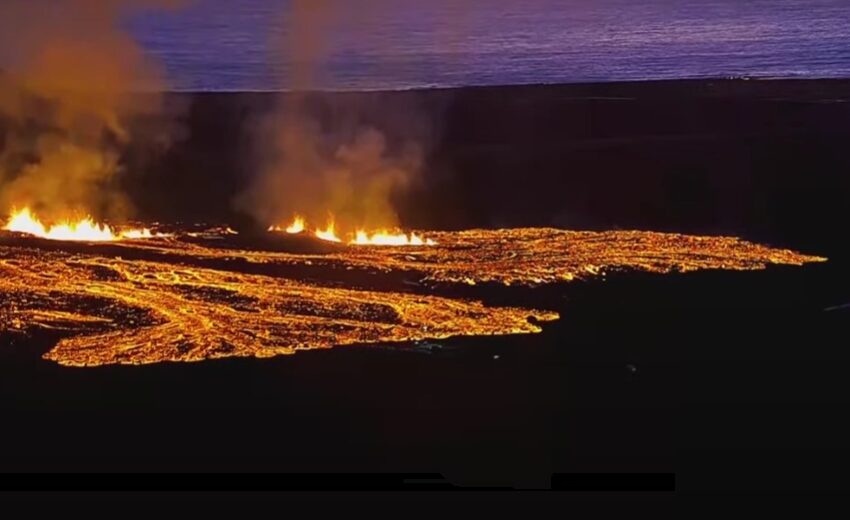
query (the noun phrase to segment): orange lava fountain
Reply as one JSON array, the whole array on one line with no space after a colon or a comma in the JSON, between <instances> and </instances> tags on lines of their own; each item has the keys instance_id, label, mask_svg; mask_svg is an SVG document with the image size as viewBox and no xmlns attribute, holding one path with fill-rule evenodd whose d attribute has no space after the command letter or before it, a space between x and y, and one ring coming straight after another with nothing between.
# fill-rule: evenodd
<instances>
[{"instance_id":1,"label":"orange lava fountain","mask_svg":"<svg viewBox=\"0 0 850 520\"><path fill-rule=\"evenodd\" d=\"M301 217L296 215L294 218L293 223L285 229L286 232L292 234L297 234L302 232L306 229L306 225L305 220Z\"/></svg>"},{"instance_id":2,"label":"orange lava fountain","mask_svg":"<svg viewBox=\"0 0 850 520\"><path fill-rule=\"evenodd\" d=\"M323 230L315 230L315 236L319 239L338 243L343 241L336 235L335 228L335 223L333 217L330 217L325 229Z\"/></svg>"},{"instance_id":3,"label":"orange lava fountain","mask_svg":"<svg viewBox=\"0 0 850 520\"><path fill-rule=\"evenodd\" d=\"M384 229L372 232L360 229L353 236L349 235L345 241L337 234L334 217L330 216L324 229L314 229L313 235L322 240L338 243L344 242L350 245L393 246L432 246L437 244L434 240L412 233L408 234L400 231L391 231ZM303 233L307 228L307 223L303 217L296 215L291 223L287 227L279 226L272 226L267 229L271 232L284 232L292 234Z\"/></svg>"},{"instance_id":4,"label":"orange lava fountain","mask_svg":"<svg viewBox=\"0 0 850 520\"><path fill-rule=\"evenodd\" d=\"M89 216L76 222L65 221L47 227L36 217L32 213L28 207L18 211L14 210L3 230L28 234L51 240L96 242L101 241L113 241L122 239L133 239L150 238L154 236L149 229L133 229L117 232L107 225L95 223Z\"/></svg>"},{"instance_id":5,"label":"orange lava fountain","mask_svg":"<svg viewBox=\"0 0 850 520\"><path fill-rule=\"evenodd\" d=\"M437 244L432 239L424 239L415 233L409 235L402 233L394 234L384 230L371 234L361 230L357 232L355 238L348 243L355 245L401 246L410 245L416 246L431 245Z\"/></svg>"}]
</instances>

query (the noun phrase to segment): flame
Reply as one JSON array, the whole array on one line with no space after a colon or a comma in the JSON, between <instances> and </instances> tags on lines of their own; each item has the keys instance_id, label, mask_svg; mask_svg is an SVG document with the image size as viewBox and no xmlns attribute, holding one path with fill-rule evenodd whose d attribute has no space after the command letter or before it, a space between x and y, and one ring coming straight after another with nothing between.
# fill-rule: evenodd
<instances>
[{"instance_id":1,"label":"flame","mask_svg":"<svg viewBox=\"0 0 850 520\"><path fill-rule=\"evenodd\" d=\"M285 228L278 226L273 225L268 228L268 232L285 232L291 234L298 234L303 232L306 228L306 222L304 218L298 215L295 215L291 224Z\"/></svg>"},{"instance_id":2,"label":"flame","mask_svg":"<svg viewBox=\"0 0 850 520\"><path fill-rule=\"evenodd\" d=\"M353 236L349 234L345 242L351 245L396 246L429 246L436 245L435 241L423 237L414 233L407 234L399 231L394 232L384 229L370 233L362 229L356 232ZM339 243L344 242L337 233L334 216L330 215L324 229L317 229L312 232L318 239ZM285 228L273 225L268 228L268 232L284 232L292 234L303 233L307 228L307 221L302 217L296 214L291 224Z\"/></svg>"},{"instance_id":3,"label":"flame","mask_svg":"<svg viewBox=\"0 0 850 520\"><path fill-rule=\"evenodd\" d=\"M330 217L327 224L326 228L323 230L315 230L315 236L320 239L333 242L342 242L342 240L336 235L335 230L335 223L333 217Z\"/></svg>"},{"instance_id":4,"label":"flame","mask_svg":"<svg viewBox=\"0 0 850 520\"><path fill-rule=\"evenodd\" d=\"M369 235L366 231L361 230L356 233L354 240L348 242L353 245L369 245L392 246L399 246L412 245L416 246L429 245L435 245L435 241L428 239L424 239L414 233L409 235L402 233L394 234L384 230Z\"/></svg>"},{"instance_id":5,"label":"flame","mask_svg":"<svg viewBox=\"0 0 850 520\"><path fill-rule=\"evenodd\" d=\"M133 239L150 238L154 236L149 229L135 229L127 230L117 233L107 225L95 223L89 216L76 222L66 221L53 225L48 228L33 215L28 207L18 211L13 210L11 217L3 229L9 231L24 233L47 239L69 241L112 241L124 238Z\"/></svg>"},{"instance_id":6,"label":"flame","mask_svg":"<svg viewBox=\"0 0 850 520\"><path fill-rule=\"evenodd\" d=\"M303 217L296 215L293 220L292 224L291 224L285 229L286 233L295 234L303 232L306 228L306 223Z\"/></svg>"}]
</instances>

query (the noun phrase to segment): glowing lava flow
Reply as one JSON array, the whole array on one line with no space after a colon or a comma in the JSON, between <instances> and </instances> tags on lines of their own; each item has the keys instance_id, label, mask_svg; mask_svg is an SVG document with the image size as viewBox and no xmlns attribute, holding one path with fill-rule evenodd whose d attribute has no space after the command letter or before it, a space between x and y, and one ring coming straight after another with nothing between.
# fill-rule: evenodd
<instances>
[{"instance_id":1,"label":"glowing lava flow","mask_svg":"<svg viewBox=\"0 0 850 520\"><path fill-rule=\"evenodd\" d=\"M24 233L47 239L69 241L115 241L123 238L130 239L150 238L154 235L147 229L138 229L126 230L116 234L108 225L95 223L92 219L87 217L76 222L68 221L53 225L48 228L37 219L28 208L18 211L13 211L12 215L3 229L9 231Z\"/></svg>"},{"instance_id":2,"label":"glowing lava flow","mask_svg":"<svg viewBox=\"0 0 850 520\"><path fill-rule=\"evenodd\" d=\"M120 236L123 238L132 239L136 239L151 238L155 236L150 230L146 229L142 229L140 230L130 230L122 231Z\"/></svg>"},{"instance_id":3,"label":"glowing lava flow","mask_svg":"<svg viewBox=\"0 0 850 520\"><path fill-rule=\"evenodd\" d=\"M560 318L555 309L494 306L479 300L440 295L445 290L452 294L451 284L486 285L475 290L484 295L498 294L495 284L533 287L601 277L616 272L681 273L703 270L760 270L772 265L801 265L826 259L760 245L729 237L705 237L638 231L582 232L543 228L428 232L440 245L406 251L392 247L343 247L323 255L218 247L219 240L233 232L226 228L212 228L201 234L179 232L170 240L130 241L113 246L122 253L94 248L24 241L0 232L0 347L40 331L61 332L61 340L43 357L68 366L84 366L189 361L229 357L267 357L332 346L398 343L454 337L538 333L542 323ZM414 292L400 286L410 280L421 287ZM183 235L202 240L183 241Z\"/></svg>"}]
</instances>

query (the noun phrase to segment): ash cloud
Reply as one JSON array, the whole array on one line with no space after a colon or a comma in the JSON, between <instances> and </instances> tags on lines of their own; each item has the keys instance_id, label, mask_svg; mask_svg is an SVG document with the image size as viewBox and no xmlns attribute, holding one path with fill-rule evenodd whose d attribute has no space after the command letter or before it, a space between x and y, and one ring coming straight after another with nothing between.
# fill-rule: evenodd
<instances>
[{"instance_id":1,"label":"ash cloud","mask_svg":"<svg viewBox=\"0 0 850 520\"><path fill-rule=\"evenodd\" d=\"M331 0L293 0L282 14L284 31L271 43L287 66L287 85L290 91L281 93L272 114L252 123L250 131L256 134L258 167L246 190L235 199L235 206L239 211L249 214L263 226L285 224L296 214L304 216L311 225L323 226L332 214L338 229L344 234L359 229L396 228L400 223L392 201L395 195L403 192L419 179L425 147L432 128L419 107L408 101L383 99L380 94L329 94L313 92L331 55L334 33L344 27L350 33L368 29L369 13L383 2L342 2Z\"/></svg>"},{"instance_id":2,"label":"ash cloud","mask_svg":"<svg viewBox=\"0 0 850 520\"><path fill-rule=\"evenodd\" d=\"M164 71L133 39L121 26L123 16L140 9L173 9L184 3L176 0L4 0L0 5L0 213L15 207L28 206L47 220L67 218L73 215L90 214L100 218L125 219L131 212L130 200L120 189L121 155L136 137L150 140L149 149L168 145L169 125L161 125L153 132L149 127L137 135L134 123L138 120L167 119L162 93L166 85Z\"/></svg>"}]
</instances>

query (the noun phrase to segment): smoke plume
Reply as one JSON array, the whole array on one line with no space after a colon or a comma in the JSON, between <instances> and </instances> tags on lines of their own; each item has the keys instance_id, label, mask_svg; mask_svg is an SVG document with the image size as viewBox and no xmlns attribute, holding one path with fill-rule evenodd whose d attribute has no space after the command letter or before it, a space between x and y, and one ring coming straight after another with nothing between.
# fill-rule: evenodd
<instances>
[{"instance_id":1,"label":"smoke plume","mask_svg":"<svg viewBox=\"0 0 850 520\"><path fill-rule=\"evenodd\" d=\"M67 218L72 215L89 214L103 218L119 219L127 216L130 210L129 200L118 187L121 170L121 153L134 137L133 122L138 119L163 116L164 72L121 27L122 17L132 10L155 8L175 8L180 2L176 0L4 0L0 5L0 213L15 207L28 206L47 220Z\"/></svg>"},{"instance_id":2,"label":"smoke plume","mask_svg":"<svg viewBox=\"0 0 850 520\"><path fill-rule=\"evenodd\" d=\"M287 65L286 81L290 91L280 94L275 111L252 128L258 135L260 164L247 189L236 198L236 208L253 216L262 225L282 225L298 213L314 225L323 226L333 214L338 230L345 234L360 229L396 228L400 223L392 202L393 195L406 189L416 180L422 164L423 146L428 126L417 108L409 102L397 102L388 107L386 101L369 95L328 95L307 92L316 88L329 58L334 34L346 23L360 23L376 2L342 2L330 0L293 0L284 14L282 38L271 43L281 51L281 58ZM359 27L343 27L350 33Z\"/></svg>"}]
</instances>

